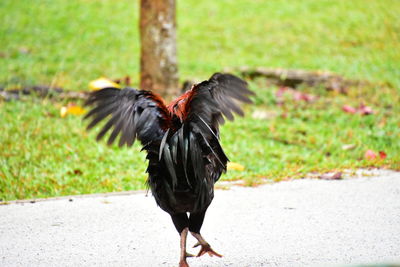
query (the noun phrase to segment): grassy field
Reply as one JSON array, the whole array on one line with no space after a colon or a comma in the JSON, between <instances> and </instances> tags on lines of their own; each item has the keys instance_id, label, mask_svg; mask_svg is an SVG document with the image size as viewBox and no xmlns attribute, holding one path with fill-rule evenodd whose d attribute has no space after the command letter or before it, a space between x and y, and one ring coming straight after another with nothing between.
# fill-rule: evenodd
<instances>
[{"instance_id":1,"label":"grassy field","mask_svg":"<svg viewBox=\"0 0 400 267\"><path fill-rule=\"evenodd\" d=\"M263 80L251 81L251 88L258 93L254 105L246 107L248 116L222 127L222 142L231 160L246 166L245 171L230 171L222 179L244 179L246 184L258 184L264 178L277 180L288 177L299 177L307 173L371 166L379 166L400 169L400 120L396 114L400 114L400 17L400 7L395 0L324 1L312 0L298 2L288 1L192 1L178 1L178 29L179 63L181 79L206 79L214 72L225 68L245 65L332 71L351 79L366 80L370 83L349 88L347 96L319 88L303 88L299 90L319 97L314 103L293 100L291 95L287 94L283 105L277 105L276 87L266 86ZM0 4L0 14L3 22L0 27L0 87L9 88L37 84L49 84L71 90L85 90L89 81L103 75L115 79L129 74L137 84L139 55L138 28L138 1L78 0L37 0L34 5L26 0L15 1L3 0ZM59 112L64 103L31 98L21 102L0 102L0 199L4 200L144 188L145 170L144 156L138 144L132 149L110 147L94 141L95 134L86 132L80 116L60 117ZM342 112L342 105L357 106L364 103L374 110L374 114L366 116ZM388 158L379 160L366 160L364 154L368 149L385 152ZM268 114L268 119L252 118L252 113L261 111ZM352 149L344 149L343 145L351 145Z\"/></svg>"},{"instance_id":2,"label":"grassy field","mask_svg":"<svg viewBox=\"0 0 400 267\"><path fill-rule=\"evenodd\" d=\"M330 70L348 77L389 82L399 87L400 83L400 58L399 47L400 37L399 6L397 0L381 0L327 1L307 0L296 3L281 0L263 1L238 0L234 1L189 1L177 1L179 61L182 79L191 77L201 79L222 68L241 65ZM20 83L39 83L59 85L72 90L86 88L88 81L102 75L118 77L128 74L138 78L139 45L138 24L138 1L84 0L37 0L34 5L28 0L1 0L0 5L1 22L0 33L1 62L0 67L0 84L10 86Z\"/></svg>"}]
</instances>

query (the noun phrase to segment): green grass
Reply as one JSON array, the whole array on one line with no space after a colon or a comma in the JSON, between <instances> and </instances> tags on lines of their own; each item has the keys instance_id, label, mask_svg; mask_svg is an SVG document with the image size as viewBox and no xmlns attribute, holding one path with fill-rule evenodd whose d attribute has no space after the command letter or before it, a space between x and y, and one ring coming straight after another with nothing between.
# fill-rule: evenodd
<instances>
[{"instance_id":1,"label":"green grass","mask_svg":"<svg viewBox=\"0 0 400 267\"><path fill-rule=\"evenodd\" d=\"M181 78L206 79L214 72L225 68L245 65L333 71L351 79L369 80L372 84L349 88L349 95L340 95L317 88L302 88L301 90L320 96L315 103L296 102L288 98L283 106L277 106L274 92L278 89L266 86L263 80L251 82L251 88L258 93L254 105L246 107L248 116L222 126L222 143L231 160L246 166L245 172L229 171L223 179L244 179L247 184L257 184L264 178L278 180L287 177L298 177L309 172L373 166L400 169L400 121L396 114L400 114L400 52L400 7L395 0L322 1L318 0L296 1L192 1L178 1L178 29L179 63ZM2 0L0 4L0 14L3 22L0 27L0 87L12 88L20 85L51 84L73 90L86 89L89 81L103 75L116 79L129 73L136 84L139 70L138 1L39 0L32 4L26 0ZM0 102L0 199L28 198L136 189L144 188L146 162L138 144L132 149L112 147L94 141L95 133L86 133L80 116L59 117L59 109L64 103L30 98L22 102ZM365 116L344 113L340 108L345 104L356 106L362 103L372 107L376 114ZM371 162L364 159L366 149L386 152L388 156L385 160ZM253 119L251 115L256 109L272 114L268 120ZM351 150L342 150L344 143L357 145Z\"/></svg>"},{"instance_id":2,"label":"green grass","mask_svg":"<svg viewBox=\"0 0 400 267\"><path fill-rule=\"evenodd\" d=\"M143 188L144 172L145 172L144 155L140 152L138 146L132 149L125 149L109 148L104 145L96 144L94 135L86 132L80 117L68 116L62 119L59 114L60 105L45 100L40 102L35 101L4 103L0 106L2 111L1 125L4 125L1 135L2 142L1 146L0 171L0 198L22 198L40 196L48 196L136 189Z\"/></svg>"},{"instance_id":3,"label":"green grass","mask_svg":"<svg viewBox=\"0 0 400 267\"><path fill-rule=\"evenodd\" d=\"M400 55L399 51L400 35L400 7L397 0L337 0L333 1L321 0L290 1L278 0L265 1L257 0L213 1L177 0L179 65L182 79L189 78L201 79L222 68L245 65L290 68L331 70L347 77L389 82L400 87ZM34 83L55 84L72 90L85 89L89 81L101 75L116 78L129 74L137 83L139 64L138 1L84 0L37 0L34 5L28 0L1 0L0 5L0 15L2 19L0 30L0 85L11 86L20 83Z\"/></svg>"},{"instance_id":4,"label":"green grass","mask_svg":"<svg viewBox=\"0 0 400 267\"><path fill-rule=\"evenodd\" d=\"M259 184L261 178L276 180L300 177L312 172L322 173L335 170L352 169L364 167L380 166L400 170L400 121L396 115L400 112L400 108L394 104L400 102L400 97L394 89L381 87L353 87L348 95L339 95L334 92L319 91L315 89L307 89L303 91L320 96L316 102L310 103L294 101L289 94L283 106L276 106L275 88L261 88L253 83L253 88L259 88L256 100L257 105L251 108L250 113L254 110L260 110L271 114L269 119L263 120L248 117L230 124L222 130L227 152L231 156L231 160L246 165L246 172L231 172L227 175L233 179L244 178L246 184ZM366 103L374 109L375 114L364 116L357 114L349 114L342 111L342 105L348 105L357 106L361 103ZM369 161L365 159L364 154L369 149L386 152L389 156L384 160ZM342 147L350 144L354 145L354 149L347 150Z\"/></svg>"}]
</instances>

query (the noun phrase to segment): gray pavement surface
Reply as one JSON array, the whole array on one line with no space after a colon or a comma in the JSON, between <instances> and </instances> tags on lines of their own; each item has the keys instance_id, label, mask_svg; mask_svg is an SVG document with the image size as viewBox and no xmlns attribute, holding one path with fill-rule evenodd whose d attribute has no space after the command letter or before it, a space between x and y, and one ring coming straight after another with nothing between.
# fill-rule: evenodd
<instances>
[{"instance_id":1,"label":"gray pavement surface","mask_svg":"<svg viewBox=\"0 0 400 267\"><path fill-rule=\"evenodd\" d=\"M217 190L214 201L208 211L202 231L203 235L216 251L223 254L223 258L212 258L207 255L200 258L191 258L187 261L192 267L197 266L335 266L378 263L400 263L400 173L380 170L379 175L333 181L305 179L264 185L256 188L233 187L229 190ZM120 196L103 196L45 201L32 203L0 205L0 266L177 266L179 254L179 238L168 215L157 207L152 196L140 193ZM190 236L187 245L193 245L196 241ZM187 251L195 253L199 250L190 247Z\"/></svg>"}]
</instances>

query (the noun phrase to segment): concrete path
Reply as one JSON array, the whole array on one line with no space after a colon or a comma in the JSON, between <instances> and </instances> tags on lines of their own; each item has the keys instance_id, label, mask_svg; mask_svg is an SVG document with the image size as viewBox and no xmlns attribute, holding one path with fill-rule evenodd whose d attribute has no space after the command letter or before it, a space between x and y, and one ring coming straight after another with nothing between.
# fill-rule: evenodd
<instances>
[{"instance_id":1,"label":"concrete path","mask_svg":"<svg viewBox=\"0 0 400 267\"><path fill-rule=\"evenodd\" d=\"M207 255L189 260L190 266L332 266L352 264L383 263L400 263L400 173L384 171L376 177L369 177L330 181L305 179L266 185L255 188L234 187L229 190L217 190L213 204L209 208L202 231L203 235L217 252L223 254L224 258L212 258ZM34 203L0 205L0 266L177 266L179 254L179 238L168 215L157 207L153 198L141 193L121 196L95 197L54 200ZM188 244L193 245L196 241L189 237ZM189 252L196 253L198 249L189 248Z\"/></svg>"}]
</instances>

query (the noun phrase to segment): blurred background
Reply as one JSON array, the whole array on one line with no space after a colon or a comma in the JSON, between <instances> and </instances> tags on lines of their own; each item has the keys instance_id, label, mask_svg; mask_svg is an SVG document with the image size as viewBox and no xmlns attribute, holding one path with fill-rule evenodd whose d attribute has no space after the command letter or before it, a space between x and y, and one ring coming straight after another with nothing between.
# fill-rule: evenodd
<instances>
[{"instance_id":1,"label":"blurred background","mask_svg":"<svg viewBox=\"0 0 400 267\"><path fill-rule=\"evenodd\" d=\"M331 1L311 0L299 1L259 0L211 1L177 0L177 47L180 81L199 81L207 79L215 72L228 69L234 71L239 67L298 70L319 74L325 71L338 76L343 83L338 91L319 84L294 86L272 83L264 77L246 77L256 94L255 105L246 107L247 115L222 128L222 142L231 161L238 163L222 179L237 180L244 185L255 185L273 180L301 177L331 171L353 170L362 167L379 167L400 169L400 122L399 117L400 57L400 6L397 0L339 0ZM16 97L9 97L9 92L35 86L42 86L76 92L89 91L88 83L100 77L107 77L114 80L128 76L133 87L139 85L139 1L83 0L18 0L1 0L0 5L0 92L3 96L0 102L0 200L139 189L144 188L146 179L144 157L137 143L133 149L111 147L95 142L94 133L87 133L82 119L81 100L72 98L54 98L20 94ZM77 107L68 114L60 115L62 108Z\"/></svg>"}]
</instances>

